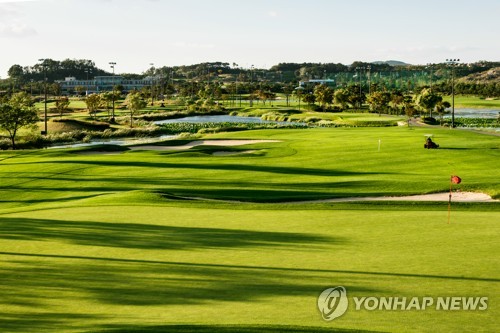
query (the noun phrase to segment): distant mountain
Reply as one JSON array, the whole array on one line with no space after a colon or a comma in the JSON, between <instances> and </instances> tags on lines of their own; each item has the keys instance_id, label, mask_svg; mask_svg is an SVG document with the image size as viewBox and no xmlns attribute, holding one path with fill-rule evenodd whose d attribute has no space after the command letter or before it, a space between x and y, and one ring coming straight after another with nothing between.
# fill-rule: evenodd
<instances>
[{"instance_id":1,"label":"distant mountain","mask_svg":"<svg viewBox=\"0 0 500 333\"><path fill-rule=\"evenodd\" d=\"M389 60L387 61L375 61L371 63L376 64L386 64L392 66L407 66L411 65L404 62L395 60Z\"/></svg>"}]
</instances>

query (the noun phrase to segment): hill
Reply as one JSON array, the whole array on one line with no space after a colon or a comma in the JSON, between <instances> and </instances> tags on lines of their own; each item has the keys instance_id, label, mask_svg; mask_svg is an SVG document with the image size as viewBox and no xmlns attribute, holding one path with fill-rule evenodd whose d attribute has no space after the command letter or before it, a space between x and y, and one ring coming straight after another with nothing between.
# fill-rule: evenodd
<instances>
[{"instance_id":1,"label":"hill","mask_svg":"<svg viewBox=\"0 0 500 333\"><path fill-rule=\"evenodd\" d=\"M459 79L459 81L463 82L472 83L478 83L476 84L483 83L500 83L500 67L496 67L480 72L471 74Z\"/></svg>"},{"instance_id":2,"label":"hill","mask_svg":"<svg viewBox=\"0 0 500 333\"><path fill-rule=\"evenodd\" d=\"M410 66L410 64L401 61L393 60L389 60L387 61L375 61L371 63L374 64L386 64L394 67L397 66Z\"/></svg>"}]
</instances>

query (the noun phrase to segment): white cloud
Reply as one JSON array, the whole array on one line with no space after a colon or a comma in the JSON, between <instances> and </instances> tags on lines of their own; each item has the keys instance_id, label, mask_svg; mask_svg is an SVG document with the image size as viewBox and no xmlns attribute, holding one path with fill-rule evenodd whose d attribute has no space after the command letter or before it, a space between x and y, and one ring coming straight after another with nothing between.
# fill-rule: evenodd
<instances>
[{"instance_id":1,"label":"white cloud","mask_svg":"<svg viewBox=\"0 0 500 333\"><path fill-rule=\"evenodd\" d=\"M213 44L192 43L185 42L176 42L171 45L174 47L179 48L183 48L202 49L211 49L215 48L215 45Z\"/></svg>"},{"instance_id":2,"label":"white cloud","mask_svg":"<svg viewBox=\"0 0 500 333\"><path fill-rule=\"evenodd\" d=\"M39 0L0 0L0 4L3 3L15 3L28 2L32 2L37 1Z\"/></svg>"},{"instance_id":3,"label":"white cloud","mask_svg":"<svg viewBox=\"0 0 500 333\"><path fill-rule=\"evenodd\" d=\"M269 11L267 14L268 16L273 17L277 17L278 15L279 14L275 11Z\"/></svg>"},{"instance_id":4,"label":"white cloud","mask_svg":"<svg viewBox=\"0 0 500 333\"><path fill-rule=\"evenodd\" d=\"M30 0L8 1L0 0L0 37L15 38L25 37L30 36L38 34L35 29L24 22L25 14L23 10L23 6L19 3L26 2L35 2L38 0Z\"/></svg>"},{"instance_id":5,"label":"white cloud","mask_svg":"<svg viewBox=\"0 0 500 333\"><path fill-rule=\"evenodd\" d=\"M36 30L33 28L23 23L19 22L11 22L7 23L1 23L0 26L0 37L13 37L15 38L32 36L37 34Z\"/></svg>"}]
</instances>

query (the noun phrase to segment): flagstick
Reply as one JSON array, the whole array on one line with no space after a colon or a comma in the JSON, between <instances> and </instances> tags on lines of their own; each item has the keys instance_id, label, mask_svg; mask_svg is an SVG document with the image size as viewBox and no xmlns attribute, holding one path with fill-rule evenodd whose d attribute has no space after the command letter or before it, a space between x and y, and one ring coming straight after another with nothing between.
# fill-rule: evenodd
<instances>
[{"instance_id":1,"label":"flagstick","mask_svg":"<svg viewBox=\"0 0 500 333\"><path fill-rule=\"evenodd\" d=\"M451 206L452 190L452 180L450 177L450 190L449 195L448 212L448 224L450 224L450 220Z\"/></svg>"}]
</instances>

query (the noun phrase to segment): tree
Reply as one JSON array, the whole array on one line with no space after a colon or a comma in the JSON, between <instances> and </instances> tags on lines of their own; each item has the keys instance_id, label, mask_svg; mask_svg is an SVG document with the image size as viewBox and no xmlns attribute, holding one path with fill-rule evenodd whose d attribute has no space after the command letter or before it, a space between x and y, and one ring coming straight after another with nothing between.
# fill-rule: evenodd
<instances>
[{"instance_id":1,"label":"tree","mask_svg":"<svg viewBox=\"0 0 500 333\"><path fill-rule=\"evenodd\" d=\"M15 64L10 67L8 71L8 76L11 78L22 78L22 77L24 73L23 67L17 64Z\"/></svg>"},{"instance_id":2,"label":"tree","mask_svg":"<svg viewBox=\"0 0 500 333\"><path fill-rule=\"evenodd\" d=\"M416 111L416 108L413 99L414 98L410 95L405 95L403 99L403 109L407 118L408 128L410 125L410 120L414 115Z\"/></svg>"},{"instance_id":3,"label":"tree","mask_svg":"<svg viewBox=\"0 0 500 333\"><path fill-rule=\"evenodd\" d=\"M13 94L8 102L8 104L17 108L29 107L33 107L33 102L31 96L26 92L21 92Z\"/></svg>"},{"instance_id":4,"label":"tree","mask_svg":"<svg viewBox=\"0 0 500 333\"><path fill-rule=\"evenodd\" d=\"M335 103L340 105L341 109L344 110L348 108L349 96L349 94L347 90L345 89L339 89L334 92L334 99Z\"/></svg>"},{"instance_id":5,"label":"tree","mask_svg":"<svg viewBox=\"0 0 500 333\"><path fill-rule=\"evenodd\" d=\"M55 105L56 110L59 112L61 118L66 110L67 112L70 102L68 98L69 97L60 97L60 98L56 100Z\"/></svg>"},{"instance_id":6,"label":"tree","mask_svg":"<svg viewBox=\"0 0 500 333\"><path fill-rule=\"evenodd\" d=\"M348 102L352 105L352 107L358 106L360 109L362 105L366 100L366 96L363 91L362 93L360 90L360 86L358 85L352 85L347 88L347 98Z\"/></svg>"},{"instance_id":7,"label":"tree","mask_svg":"<svg viewBox=\"0 0 500 333\"><path fill-rule=\"evenodd\" d=\"M440 117L440 123L442 124L443 117L445 109L451 107L451 105L448 101L444 101L441 99L436 105L436 110L438 113Z\"/></svg>"},{"instance_id":8,"label":"tree","mask_svg":"<svg viewBox=\"0 0 500 333\"><path fill-rule=\"evenodd\" d=\"M289 107L290 105L289 100L290 102L290 96L293 92L294 88L292 84L285 84L283 88L283 93L285 94L286 100L286 106Z\"/></svg>"},{"instance_id":9,"label":"tree","mask_svg":"<svg viewBox=\"0 0 500 333\"><path fill-rule=\"evenodd\" d=\"M257 90L256 93L258 97L263 103L265 105L267 100L271 100L275 99L276 95L276 94L266 90Z\"/></svg>"},{"instance_id":10,"label":"tree","mask_svg":"<svg viewBox=\"0 0 500 333\"><path fill-rule=\"evenodd\" d=\"M136 92L132 92L127 95L126 101L127 107L130 111L130 126L132 129L133 125L133 117L135 113L136 112L141 109L145 108L147 106L147 102L143 99L140 93Z\"/></svg>"},{"instance_id":11,"label":"tree","mask_svg":"<svg viewBox=\"0 0 500 333\"><path fill-rule=\"evenodd\" d=\"M118 100L120 96L120 93L116 90L114 91L110 91L102 93L101 92L102 106L104 106L108 114L108 116L110 116L109 111L112 106L112 102Z\"/></svg>"},{"instance_id":12,"label":"tree","mask_svg":"<svg viewBox=\"0 0 500 333\"><path fill-rule=\"evenodd\" d=\"M10 138L12 143L12 148L16 150L16 143L15 141L17 133L20 128L35 124L37 123L39 119L36 111L32 104L31 100L27 100L23 94L27 95L26 93L22 92L13 95L9 102L4 104L0 105L0 127L8 132Z\"/></svg>"},{"instance_id":13,"label":"tree","mask_svg":"<svg viewBox=\"0 0 500 333\"><path fill-rule=\"evenodd\" d=\"M78 96L83 96L84 92L86 91L85 87L81 86L77 86L76 85L75 90Z\"/></svg>"},{"instance_id":14,"label":"tree","mask_svg":"<svg viewBox=\"0 0 500 333\"><path fill-rule=\"evenodd\" d=\"M85 102L90 115L95 118L98 109L102 104L102 99L100 95L98 94L90 94L85 98Z\"/></svg>"},{"instance_id":15,"label":"tree","mask_svg":"<svg viewBox=\"0 0 500 333\"><path fill-rule=\"evenodd\" d=\"M316 99L315 95L311 93L306 93L308 94L304 94L303 101L309 104L309 105L313 105L316 101Z\"/></svg>"},{"instance_id":16,"label":"tree","mask_svg":"<svg viewBox=\"0 0 500 333\"><path fill-rule=\"evenodd\" d=\"M332 89L327 86L323 84L321 84L314 87L314 95L316 100L321 106L323 110L324 111L325 111L327 103L329 105L333 103L334 95L334 93Z\"/></svg>"},{"instance_id":17,"label":"tree","mask_svg":"<svg viewBox=\"0 0 500 333\"><path fill-rule=\"evenodd\" d=\"M419 107L425 111L430 113L430 117L432 117L432 111L441 100L442 102L442 97L432 92L432 90L428 89L423 89L421 93L417 96L416 103Z\"/></svg>"},{"instance_id":18,"label":"tree","mask_svg":"<svg viewBox=\"0 0 500 333\"><path fill-rule=\"evenodd\" d=\"M378 111L380 117L382 111L386 110L390 101L391 101L391 95L389 92L385 91L375 91L377 92L372 92L369 96L367 100L370 106L371 110L376 111Z\"/></svg>"},{"instance_id":19,"label":"tree","mask_svg":"<svg viewBox=\"0 0 500 333\"><path fill-rule=\"evenodd\" d=\"M396 90L391 92L391 102L395 111L396 114L400 114L401 110L400 110L399 106L403 105L404 101L404 96L402 92L398 90Z\"/></svg>"},{"instance_id":20,"label":"tree","mask_svg":"<svg viewBox=\"0 0 500 333\"><path fill-rule=\"evenodd\" d=\"M297 98L299 102L299 111L300 109L300 104L304 94L303 93L304 88L300 86L294 89L294 93Z\"/></svg>"},{"instance_id":21,"label":"tree","mask_svg":"<svg viewBox=\"0 0 500 333\"><path fill-rule=\"evenodd\" d=\"M52 83L49 87L49 91L55 96L60 96L62 91L61 88L60 84L56 83Z\"/></svg>"}]
</instances>

